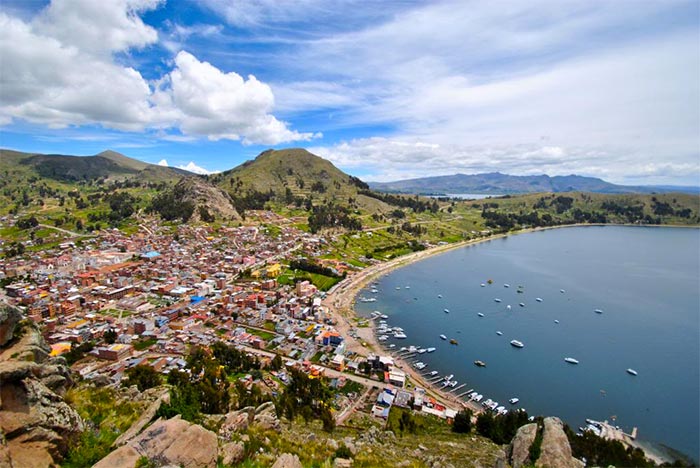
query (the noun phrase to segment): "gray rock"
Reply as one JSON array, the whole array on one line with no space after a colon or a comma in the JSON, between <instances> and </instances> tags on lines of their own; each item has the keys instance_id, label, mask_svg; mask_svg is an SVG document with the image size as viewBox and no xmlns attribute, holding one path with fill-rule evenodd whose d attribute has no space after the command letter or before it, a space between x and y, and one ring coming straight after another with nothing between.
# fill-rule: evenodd
<instances>
[{"instance_id":1,"label":"gray rock","mask_svg":"<svg viewBox=\"0 0 700 468\"><path fill-rule=\"evenodd\" d=\"M12 340L16 327L19 322L22 318L22 312L17 308L4 303L0 303L0 347L3 347Z\"/></svg>"},{"instance_id":2,"label":"gray rock","mask_svg":"<svg viewBox=\"0 0 700 468\"><path fill-rule=\"evenodd\" d=\"M222 459L222 463L225 465L235 465L242 462L245 457L245 448L243 442L230 442L223 444L219 452Z\"/></svg>"},{"instance_id":3,"label":"gray rock","mask_svg":"<svg viewBox=\"0 0 700 468\"><path fill-rule=\"evenodd\" d=\"M333 468L351 468L353 464L353 459L337 458L333 460Z\"/></svg>"},{"instance_id":4,"label":"gray rock","mask_svg":"<svg viewBox=\"0 0 700 468\"><path fill-rule=\"evenodd\" d=\"M286 453L280 456L275 462L272 466L272 468L303 468L303 467L297 455L294 455Z\"/></svg>"},{"instance_id":5,"label":"gray rock","mask_svg":"<svg viewBox=\"0 0 700 468\"><path fill-rule=\"evenodd\" d=\"M126 443L140 433L147 424L152 420L156 413L160 408L166 397L169 398L169 389L160 388L161 395L152 403L149 406L142 414L137 421L132 424L129 428L116 439L112 446L113 447L118 447Z\"/></svg>"},{"instance_id":6,"label":"gray rock","mask_svg":"<svg viewBox=\"0 0 700 468\"><path fill-rule=\"evenodd\" d=\"M510 447L510 462L513 468L519 468L529 463L529 449L536 437L537 431L537 423L532 423L520 427L512 441Z\"/></svg>"},{"instance_id":7,"label":"gray rock","mask_svg":"<svg viewBox=\"0 0 700 468\"><path fill-rule=\"evenodd\" d=\"M540 467L583 468L583 463L579 460L573 458L571 448L563 428L563 423L559 418L553 417L548 417L544 419L544 430L540 455L534 466Z\"/></svg>"}]
</instances>

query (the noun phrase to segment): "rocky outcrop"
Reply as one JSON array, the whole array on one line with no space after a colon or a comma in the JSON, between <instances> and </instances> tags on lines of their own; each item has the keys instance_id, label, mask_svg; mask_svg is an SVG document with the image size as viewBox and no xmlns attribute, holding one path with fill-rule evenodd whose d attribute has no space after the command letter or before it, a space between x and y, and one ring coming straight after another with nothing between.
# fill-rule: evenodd
<instances>
[{"instance_id":1,"label":"rocky outcrop","mask_svg":"<svg viewBox=\"0 0 700 468\"><path fill-rule=\"evenodd\" d=\"M538 457L534 464L535 467L550 468L584 468L584 463L572 456L572 450L560 419L553 417L544 418L544 423ZM537 438L538 427L536 423L532 423L519 428L509 447L507 461L514 468L519 468L531 464L530 455L530 448ZM504 462L500 458L498 462Z\"/></svg>"},{"instance_id":2,"label":"rocky outcrop","mask_svg":"<svg viewBox=\"0 0 700 468\"><path fill-rule=\"evenodd\" d=\"M254 425L266 430L279 430L280 426L280 422L276 414L275 408L273 402L266 402L256 408L252 407L246 407L236 411L231 412L226 415L218 433L221 438L225 440L230 440L233 434L246 431L249 427Z\"/></svg>"},{"instance_id":3,"label":"rocky outcrop","mask_svg":"<svg viewBox=\"0 0 700 468\"><path fill-rule=\"evenodd\" d=\"M234 219L240 219L240 215L236 211L228 194L221 189L197 177L185 177L178 182L174 188L174 192L180 196L180 200L184 202L189 202L193 204L195 208L190 219L194 221L207 221L202 219L202 208L208 214L217 218L229 220Z\"/></svg>"},{"instance_id":4,"label":"rocky outcrop","mask_svg":"<svg viewBox=\"0 0 700 468\"><path fill-rule=\"evenodd\" d=\"M84 422L77 413L61 398L73 383L70 372L63 359L48 359L48 347L35 327L30 324L23 336L4 350L0 356L0 432L5 437L0 449L0 461L3 457L11 459L12 467L54 466L61 460L67 449L70 441L84 430Z\"/></svg>"},{"instance_id":5,"label":"rocky outcrop","mask_svg":"<svg viewBox=\"0 0 700 468\"><path fill-rule=\"evenodd\" d=\"M277 417L275 408L273 402L267 402L256 408L253 423L254 424L265 430L279 430L280 426L279 420Z\"/></svg>"},{"instance_id":6,"label":"rocky outcrop","mask_svg":"<svg viewBox=\"0 0 700 468\"><path fill-rule=\"evenodd\" d=\"M132 468L140 457L144 456L163 465L171 464L187 468L216 467L218 447L216 434L198 425L190 423L177 416L167 420L159 420L125 445L112 452L96 464L94 468Z\"/></svg>"},{"instance_id":7,"label":"rocky outcrop","mask_svg":"<svg viewBox=\"0 0 700 468\"><path fill-rule=\"evenodd\" d=\"M240 463L244 460L245 456L245 448L243 442L229 442L222 445L219 452L224 465L235 465Z\"/></svg>"},{"instance_id":8,"label":"rocky outcrop","mask_svg":"<svg viewBox=\"0 0 700 468\"><path fill-rule=\"evenodd\" d=\"M537 431L537 423L532 423L520 427L517 432L511 443L510 450L510 463L513 468L519 468L529 463L529 450L536 437Z\"/></svg>"},{"instance_id":9,"label":"rocky outcrop","mask_svg":"<svg viewBox=\"0 0 700 468\"><path fill-rule=\"evenodd\" d=\"M553 417L548 417L544 419L544 431L539 458L534 465L543 467L570 468L581 468L585 465L580 461L573 458L571 448L563 428L563 423L559 418Z\"/></svg>"},{"instance_id":10,"label":"rocky outcrop","mask_svg":"<svg viewBox=\"0 0 700 468\"><path fill-rule=\"evenodd\" d=\"M16 308L0 302L0 347L4 346L12 340L17 325L22 317L21 311Z\"/></svg>"},{"instance_id":11,"label":"rocky outcrop","mask_svg":"<svg viewBox=\"0 0 700 468\"><path fill-rule=\"evenodd\" d=\"M303 468L303 467L297 455L294 455L286 453L280 456L275 462L272 466L272 468Z\"/></svg>"},{"instance_id":12,"label":"rocky outcrop","mask_svg":"<svg viewBox=\"0 0 700 468\"><path fill-rule=\"evenodd\" d=\"M160 408L163 402L169 402L169 390L166 388L160 388L160 391L155 400L149 405L136 422L132 424L129 428L116 439L112 446L113 447L118 447L125 444L139 434L154 417L156 413Z\"/></svg>"}]
</instances>

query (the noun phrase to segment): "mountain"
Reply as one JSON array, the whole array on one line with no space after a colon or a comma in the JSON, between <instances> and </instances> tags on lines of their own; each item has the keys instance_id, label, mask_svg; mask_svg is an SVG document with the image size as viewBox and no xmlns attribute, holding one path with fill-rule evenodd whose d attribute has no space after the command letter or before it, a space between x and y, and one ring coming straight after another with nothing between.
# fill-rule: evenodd
<instances>
[{"instance_id":1,"label":"mountain","mask_svg":"<svg viewBox=\"0 0 700 468\"><path fill-rule=\"evenodd\" d=\"M104 178L111 179L121 179L132 177L152 182L177 181L183 176L192 174L182 169L158 166L133 159L113 151L107 151L91 156L78 156L55 154L24 153L0 148L0 171L7 171L8 175L46 178L63 182L74 182L92 180Z\"/></svg>"},{"instance_id":2,"label":"mountain","mask_svg":"<svg viewBox=\"0 0 700 468\"><path fill-rule=\"evenodd\" d=\"M295 201L311 199L315 205L321 202L333 202L340 205L351 205L374 212L390 209L385 203L363 193L369 189L368 185L357 178L349 175L340 170L329 161L313 154L302 148L293 148L280 150L268 150L261 153L257 157L223 173L207 176L208 180L230 193L234 197L264 195L290 204Z\"/></svg>"},{"instance_id":3,"label":"mountain","mask_svg":"<svg viewBox=\"0 0 700 468\"><path fill-rule=\"evenodd\" d=\"M577 191L614 194L621 193L681 192L698 193L699 188L674 186L627 186L613 184L597 178L574 175L551 177L547 175L523 176L515 176L497 172L468 175L462 174L411 179L383 183L375 182L369 184L372 189L386 192L436 194L462 193L487 194L507 194L549 192L566 192Z\"/></svg>"}]
</instances>

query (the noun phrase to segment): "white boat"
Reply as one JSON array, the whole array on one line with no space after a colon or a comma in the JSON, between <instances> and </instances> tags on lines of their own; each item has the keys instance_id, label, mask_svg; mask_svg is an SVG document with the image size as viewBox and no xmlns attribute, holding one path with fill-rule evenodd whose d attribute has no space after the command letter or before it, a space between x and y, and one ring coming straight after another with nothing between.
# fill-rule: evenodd
<instances>
[{"instance_id":1,"label":"white boat","mask_svg":"<svg viewBox=\"0 0 700 468\"><path fill-rule=\"evenodd\" d=\"M603 310L601 309L595 309L594 312L598 314L602 314L603 312Z\"/></svg>"},{"instance_id":2,"label":"white boat","mask_svg":"<svg viewBox=\"0 0 700 468\"><path fill-rule=\"evenodd\" d=\"M450 381L454 376L454 374L449 374L451 375L445 376L444 380L446 381Z\"/></svg>"},{"instance_id":3,"label":"white boat","mask_svg":"<svg viewBox=\"0 0 700 468\"><path fill-rule=\"evenodd\" d=\"M520 304L519 302L519 306L521 307L525 307L525 304L521 302Z\"/></svg>"},{"instance_id":4,"label":"white boat","mask_svg":"<svg viewBox=\"0 0 700 468\"><path fill-rule=\"evenodd\" d=\"M565 293L565 290L564 289L560 289L561 294L562 293Z\"/></svg>"},{"instance_id":5,"label":"white boat","mask_svg":"<svg viewBox=\"0 0 700 468\"><path fill-rule=\"evenodd\" d=\"M503 406L499 406L494 410L499 413L500 413L504 411L505 411L505 407Z\"/></svg>"},{"instance_id":6,"label":"white boat","mask_svg":"<svg viewBox=\"0 0 700 468\"><path fill-rule=\"evenodd\" d=\"M440 294L439 293L437 297L439 298L441 298L444 297Z\"/></svg>"},{"instance_id":7,"label":"white boat","mask_svg":"<svg viewBox=\"0 0 700 468\"><path fill-rule=\"evenodd\" d=\"M434 347L429 347L425 350L429 353L431 353L435 351L437 349Z\"/></svg>"},{"instance_id":8,"label":"white boat","mask_svg":"<svg viewBox=\"0 0 700 468\"><path fill-rule=\"evenodd\" d=\"M385 341L389 338L385 335L378 337L379 342L380 341Z\"/></svg>"},{"instance_id":9,"label":"white boat","mask_svg":"<svg viewBox=\"0 0 700 468\"><path fill-rule=\"evenodd\" d=\"M479 318L480 317L484 317L484 314L482 313L478 313Z\"/></svg>"},{"instance_id":10,"label":"white boat","mask_svg":"<svg viewBox=\"0 0 700 468\"><path fill-rule=\"evenodd\" d=\"M504 284L505 289L506 288L509 288L511 286L508 284Z\"/></svg>"},{"instance_id":11,"label":"white boat","mask_svg":"<svg viewBox=\"0 0 700 468\"><path fill-rule=\"evenodd\" d=\"M486 400L482 403L482 406L487 407L491 405L493 401L490 398Z\"/></svg>"},{"instance_id":12,"label":"white boat","mask_svg":"<svg viewBox=\"0 0 700 468\"><path fill-rule=\"evenodd\" d=\"M557 321L555 318L554 322L555 324L559 324L560 323L558 319Z\"/></svg>"},{"instance_id":13,"label":"white boat","mask_svg":"<svg viewBox=\"0 0 700 468\"><path fill-rule=\"evenodd\" d=\"M416 352L418 352L418 354L423 354L427 352L427 349L422 349L424 348L420 349Z\"/></svg>"},{"instance_id":14,"label":"white boat","mask_svg":"<svg viewBox=\"0 0 700 468\"><path fill-rule=\"evenodd\" d=\"M567 357L563 360L565 360L565 362L572 364L579 364L579 361L574 358L570 357Z\"/></svg>"},{"instance_id":15,"label":"white boat","mask_svg":"<svg viewBox=\"0 0 700 468\"><path fill-rule=\"evenodd\" d=\"M371 293L375 293L375 294L379 292L377 289L371 289Z\"/></svg>"},{"instance_id":16,"label":"white boat","mask_svg":"<svg viewBox=\"0 0 700 468\"><path fill-rule=\"evenodd\" d=\"M444 311L445 313L449 313L450 312L449 309L445 308Z\"/></svg>"},{"instance_id":17,"label":"white boat","mask_svg":"<svg viewBox=\"0 0 700 468\"><path fill-rule=\"evenodd\" d=\"M543 299L538 297L536 299L537 302L543 302Z\"/></svg>"},{"instance_id":18,"label":"white boat","mask_svg":"<svg viewBox=\"0 0 700 468\"><path fill-rule=\"evenodd\" d=\"M436 376L438 373L438 371L431 371L429 374L429 376Z\"/></svg>"},{"instance_id":19,"label":"white boat","mask_svg":"<svg viewBox=\"0 0 700 468\"><path fill-rule=\"evenodd\" d=\"M638 375L638 372L636 370L629 368L626 371L627 373L631 375L636 376Z\"/></svg>"},{"instance_id":20,"label":"white boat","mask_svg":"<svg viewBox=\"0 0 700 468\"><path fill-rule=\"evenodd\" d=\"M509 403L514 405L518 403L519 401L519 399L517 398L511 398L509 401Z\"/></svg>"},{"instance_id":21,"label":"white boat","mask_svg":"<svg viewBox=\"0 0 700 468\"><path fill-rule=\"evenodd\" d=\"M410 286L405 286L405 289L410 289Z\"/></svg>"},{"instance_id":22,"label":"white boat","mask_svg":"<svg viewBox=\"0 0 700 468\"><path fill-rule=\"evenodd\" d=\"M443 340L447 340L447 337L443 334L439 335L439 337Z\"/></svg>"},{"instance_id":23,"label":"white boat","mask_svg":"<svg viewBox=\"0 0 700 468\"><path fill-rule=\"evenodd\" d=\"M459 381L453 380L455 381L451 381L448 385L448 386L453 388L457 386L458 382Z\"/></svg>"},{"instance_id":24,"label":"white boat","mask_svg":"<svg viewBox=\"0 0 700 468\"><path fill-rule=\"evenodd\" d=\"M478 402L482 400L484 395L480 394L478 395L473 399Z\"/></svg>"},{"instance_id":25,"label":"white boat","mask_svg":"<svg viewBox=\"0 0 700 468\"><path fill-rule=\"evenodd\" d=\"M498 331L495 333L499 336L501 336L504 334L500 331Z\"/></svg>"},{"instance_id":26,"label":"white boat","mask_svg":"<svg viewBox=\"0 0 700 468\"><path fill-rule=\"evenodd\" d=\"M402 288L398 286L394 289L399 290Z\"/></svg>"},{"instance_id":27,"label":"white boat","mask_svg":"<svg viewBox=\"0 0 700 468\"><path fill-rule=\"evenodd\" d=\"M401 332L398 332L394 334L394 338L399 339L404 339L408 336Z\"/></svg>"},{"instance_id":28,"label":"white boat","mask_svg":"<svg viewBox=\"0 0 700 468\"><path fill-rule=\"evenodd\" d=\"M380 318L383 319L387 319L389 318L388 315L384 314L380 315Z\"/></svg>"},{"instance_id":29,"label":"white boat","mask_svg":"<svg viewBox=\"0 0 700 468\"><path fill-rule=\"evenodd\" d=\"M524 346L525 345L521 342L517 340L513 340L509 343L513 346L519 348L523 348Z\"/></svg>"},{"instance_id":30,"label":"white boat","mask_svg":"<svg viewBox=\"0 0 700 468\"><path fill-rule=\"evenodd\" d=\"M497 298L495 298L494 301L498 303L502 302L501 301L501 299Z\"/></svg>"},{"instance_id":31,"label":"white boat","mask_svg":"<svg viewBox=\"0 0 700 468\"><path fill-rule=\"evenodd\" d=\"M511 305L507 305L506 308L507 310L511 310Z\"/></svg>"},{"instance_id":32,"label":"white boat","mask_svg":"<svg viewBox=\"0 0 700 468\"><path fill-rule=\"evenodd\" d=\"M392 349L396 347L396 346L395 344L391 344L387 347L391 349Z\"/></svg>"},{"instance_id":33,"label":"white boat","mask_svg":"<svg viewBox=\"0 0 700 468\"><path fill-rule=\"evenodd\" d=\"M485 283L481 283L480 285L481 287L485 287L487 285Z\"/></svg>"}]
</instances>

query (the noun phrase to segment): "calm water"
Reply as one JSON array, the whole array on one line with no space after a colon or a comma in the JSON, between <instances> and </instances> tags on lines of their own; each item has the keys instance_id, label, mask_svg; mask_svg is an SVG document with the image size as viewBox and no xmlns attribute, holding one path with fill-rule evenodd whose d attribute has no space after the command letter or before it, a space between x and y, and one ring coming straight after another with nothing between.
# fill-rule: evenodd
<instances>
[{"instance_id":1,"label":"calm water","mask_svg":"<svg viewBox=\"0 0 700 468\"><path fill-rule=\"evenodd\" d=\"M573 427L584 425L585 418L613 420L628 432L637 425L640 439L663 443L698 459L700 376L700 229L624 227L605 226L559 229L512 236L448 252L392 272L378 281L377 303L358 303L357 309L363 316L377 309L389 315L389 325L403 327L409 339L386 341L400 346L437 346L436 352L420 356L430 370L456 374L455 378L488 397L507 405L508 398L517 397L530 414L558 415ZM459 346L452 346L439 338L440 333L459 340ZM518 350L508 343L515 338L526 345ZM580 365L566 364L564 357L579 359ZM472 364L477 358L488 363L484 369ZM639 371L636 377L626 374L627 367ZM374 296L367 288L359 296ZM480 287L491 278L494 284Z\"/></svg>"}]
</instances>

